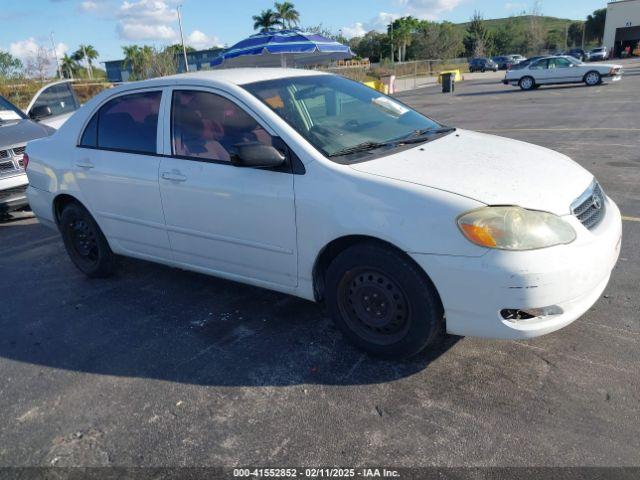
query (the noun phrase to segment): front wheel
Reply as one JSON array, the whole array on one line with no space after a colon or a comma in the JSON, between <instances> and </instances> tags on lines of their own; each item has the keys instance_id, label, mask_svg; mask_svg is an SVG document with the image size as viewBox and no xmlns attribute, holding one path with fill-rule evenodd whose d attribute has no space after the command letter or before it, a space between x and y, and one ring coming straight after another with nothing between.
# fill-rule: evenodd
<instances>
[{"instance_id":1,"label":"front wheel","mask_svg":"<svg viewBox=\"0 0 640 480\"><path fill-rule=\"evenodd\" d=\"M527 76L520 79L519 84L520 88L525 91L535 88L535 82L533 78L531 77Z\"/></svg>"},{"instance_id":2,"label":"front wheel","mask_svg":"<svg viewBox=\"0 0 640 480\"><path fill-rule=\"evenodd\" d=\"M443 308L435 287L423 271L403 254L376 244L361 244L349 248L337 256L328 268L325 279L327 306L336 324L347 338L359 348L372 355L388 359L400 359L412 356L437 342L443 321Z\"/></svg>"},{"instance_id":3,"label":"front wheel","mask_svg":"<svg viewBox=\"0 0 640 480\"><path fill-rule=\"evenodd\" d=\"M76 267L86 275L93 278L103 278L112 274L115 266L115 256L111 250L101 230L89 212L82 205L75 203L71 203L64 208L60 217L59 226L67 253Z\"/></svg>"},{"instance_id":4,"label":"front wheel","mask_svg":"<svg viewBox=\"0 0 640 480\"><path fill-rule=\"evenodd\" d=\"M602 80L600 74L596 71L591 71L586 74L584 80L587 86L594 86L600 84Z\"/></svg>"}]
</instances>

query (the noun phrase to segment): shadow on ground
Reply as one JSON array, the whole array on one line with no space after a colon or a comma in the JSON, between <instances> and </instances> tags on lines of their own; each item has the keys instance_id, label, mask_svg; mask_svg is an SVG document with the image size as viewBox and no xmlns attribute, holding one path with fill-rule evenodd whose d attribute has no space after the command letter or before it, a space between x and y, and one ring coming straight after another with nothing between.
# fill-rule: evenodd
<instances>
[{"instance_id":1,"label":"shadow on ground","mask_svg":"<svg viewBox=\"0 0 640 480\"><path fill-rule=\"evenodd\" d=\"M45 367L106 375L149 378L193 384L232 386L278 386L310 383L336 385L382 383L409 376L424 369L457 342L457 338L447 336L441 348L404 362L394 363L371 359L350 346L316 304L281 294L236 283L140 261L122 259L117 276L103 280L87 279L76 270L67 258L61 242L55 234L31 220L32 224L14 223L0 227L0 240L6 253L0 261L2 290L14 292L0 305L0 357Z\"/></svg>"}]
</instances>

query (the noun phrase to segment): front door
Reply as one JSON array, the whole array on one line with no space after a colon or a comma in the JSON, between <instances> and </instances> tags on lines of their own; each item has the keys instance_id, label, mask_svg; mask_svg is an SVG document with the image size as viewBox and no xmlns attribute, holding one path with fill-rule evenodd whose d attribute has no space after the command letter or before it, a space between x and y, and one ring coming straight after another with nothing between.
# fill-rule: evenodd
<instances>
[{"instance_id":1,"label":"front door","mask_svg":"<svg viewBox=\"0 0 640 480\"><path fill-rule=\"evenodd\" d=\"M297 283L297 258L293 175L288 171L237 167L229 163L239 144L256 142L272 144L273 136L236 102L223 95L204 90L173 90L170 108L170 123L164 133L170 136L170 147L165 141L165 155L160 164L160 189L168 233L175 260L186 265L239 280L250 280L262 284L295 287Z\"/></svg>"},{"instance_id":2,"label":"front door","mask_svg":"<svg viewBox=\"0 0 640 480\"><path fill-rule=\"evenodd\" d=\"M171 260L172 256L165 227L158 184L158 173L160 165L160 157L157 153L157 135L159 114L162 91L143 91L119 96L109 101L98 110L86 126L75 154L74 163L75 178L81 190L84 200L116 252L157 260Z\"/></svg>"}]
</instances>

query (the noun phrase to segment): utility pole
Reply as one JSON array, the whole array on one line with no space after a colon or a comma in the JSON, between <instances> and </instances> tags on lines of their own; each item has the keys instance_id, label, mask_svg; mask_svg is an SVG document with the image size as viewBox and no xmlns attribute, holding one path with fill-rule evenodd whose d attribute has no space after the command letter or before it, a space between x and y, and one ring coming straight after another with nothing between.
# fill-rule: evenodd
<instances>
[{"instance_id":1,"label":"utility pole","mask_svg":"<svg viewBox=\"0 0 640 480\"><path fill-rule=\"evenodd\" d=\"M566 24L565 33L565 42L564 51L566 52L568 48L568 39L569 23Z\"/></svg>"},{"instance_id":2,"label":"utility pole","mask_svg":"<svg viewBox=\"0 0 640 480\"><path fill-rule=\"evenodd\" d=\"M393 30L394 26L393 25L394 21L392 17L391 28L390 44L391 48L391 63L394 64L394 55L393 36Z\"/></svg>"},{"instance_id":3,"label":"utility pole","mask_svg":"<svg viewBox=\"0 0 640 480\"><path fill-rule=\"evenodd\" d=\"M188 65L186 49L184 41L182 25L181 20L181 16L180 9L183 5L178 5L176 9L177 10L179 26L181 41L182 47L185 66L185 71L189 73L189 67Z\"/></svg>"},{"instance_id":4,"label":"utility pole","mask_svg":"<svg viewBox=\"0 0 640 480\"><path fill-rule=\"evenodd\" d=\"M57 55L54 38L54 34L53 30L50 34L50 36L52 47L52 51L56 62L57 74L59 78L62 78L62 74L60 64Z\"/></svg>"},{"instance_id":5,"label":"utility pole","mask_svg":"<svg viewBox=\"0 0 640 480\"><path fill-rule=\"evenodd\" d=\"M582 47L581 45L582 50L584 50L585 44L586 26L586 22L583 23L582 41Z\"/></svg>"}]
</instances>

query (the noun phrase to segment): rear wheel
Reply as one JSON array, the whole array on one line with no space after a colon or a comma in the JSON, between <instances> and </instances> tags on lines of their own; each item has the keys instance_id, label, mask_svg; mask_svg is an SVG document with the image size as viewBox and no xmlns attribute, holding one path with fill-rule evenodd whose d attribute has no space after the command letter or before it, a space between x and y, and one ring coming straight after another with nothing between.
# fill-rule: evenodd
<instances>
[{"instance_id":1,"label":"rear wheel","mask_svg":"<svg viewBox=\"0 0 640 480\"><path fill-rule=\"evenodd\" d=\"M399 359L409 357L436 343L438 339L443 319L443 309L435 288L423 271L401 253L375 244L363 244L351 247L339 254L329 267L326 274L326 296L328 308L336 324L347 338L364 351L372 355L389 359Z\"/></svg>"},{"instance_id":2,"label":"rear wheel","mask_svg":"<svg viewBox=\"0 0 640 480\"><path fill-rule=\"evenodd\" d=\"M67 253L76 267L86 275L93 278L107 277L113 273L115 265L115 257L98 225L88 211L78 203L71 203L64 208L60 217L59 226Z\"/></svg>"},{"instance_id":3,"label":"rear wheel","mask_svg":"<svg viewBox=\"0 0 640 480\"><path fill-rule=\"evenodd\" d=\"M533 89L536 85L534 80L531 76L527 76L520 79L519 84L520 88L525 91Z\"/></svg>"},{"instance_id":4,"label":"rear wheel","mask_svg":"<svg viewBox=\"0 0 640 480\"><path fill-rule=\"evenodd\" d=\"M600 84L602 80L601 79L601 75L596 71L591 71L586 74L584 78L584 82L589 86L594 86Z\"/></svg>"}]
</instances>

